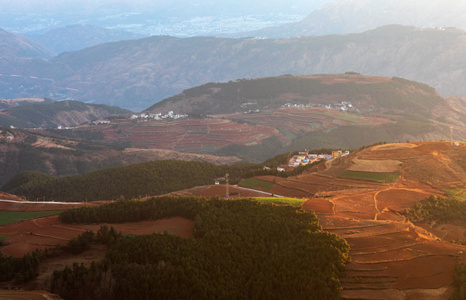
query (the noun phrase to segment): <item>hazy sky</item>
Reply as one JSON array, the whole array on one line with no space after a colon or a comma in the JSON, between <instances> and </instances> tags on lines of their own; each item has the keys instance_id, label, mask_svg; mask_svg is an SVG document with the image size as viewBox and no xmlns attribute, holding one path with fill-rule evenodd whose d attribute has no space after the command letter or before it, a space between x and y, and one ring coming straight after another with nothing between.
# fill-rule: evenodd
<instances>
[{"instance_id":1,"label":"hazy sky","mask_svg":"<svg viewBox=\"0 0 466 300\"><path fill-rule=\"evenodd\" d=\"M145 35L166 35L189 36L201 34L209 34L209 31L221 33L228 33L255 30L265 27L300 21L316 9L333 1L330 0L184 0L0 0L0 28L19 33L42 33L55 28L76 24L85 24L129 31Z\"/></svg>"},{"instance_id":2,"label":"hazy sky","mask_svg":"<svg viewBox=\"0 0 466 300\"><path fill-rule=\"evenodd\" d=\"M202 8L211 12L217 11L223 13L228 13L228 11L252 11L256 12L262 9L265 13L283 10L287 13L291 11L295 11L302 14L307 14L326 3L331 2L331 0L296 0L292 1L282 0L216 0L132 0L0 0L0 6L3 13L39 12L44 13L57 13L65 11L70 12L84 12L104 10L125 11L132 10L139 11L159 9L162 10L170 10L171 8L196 7Z\"/></svg>"}]
</instances>

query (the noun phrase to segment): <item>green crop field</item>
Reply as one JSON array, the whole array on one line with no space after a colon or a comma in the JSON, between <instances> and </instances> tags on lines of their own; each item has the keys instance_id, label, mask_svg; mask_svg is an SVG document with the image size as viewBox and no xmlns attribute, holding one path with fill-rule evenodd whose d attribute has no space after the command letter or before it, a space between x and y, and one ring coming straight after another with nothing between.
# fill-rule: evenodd
<instances>
[{"instance_id":1,"label":"green crop field","mask_svg":"<svg viewBox=\"0 0 466 300\"><path fill-rule=\"evenodd\" d=\"M290 198L284 197L255 197L252 199L255 199L260 201L269 203L286 204L290 204L296 206L301 206L303 202L307 200L307 199Z\"/></svg>"},{"instance_id":2,"label":"green crop field","mask_svg":"<svg viewBox=\"0 0 466 300\"><path fill-rule=\"evenodd\" d=\"M16 222L23 220L33 219L35 218L47 216L60 214L62 211L51 211L29 212L16 212L4 211L0 211L0 226Z\"/></svg>"},{"instance_id":3,"label":"green crop field","mask_svg":"<svg viewBox=\"0 0 466 300\"><path fill-rule=\"evenodd\" d=\"M400 177L400 173L395 173L373 172L364 172L350 171L346 171L337 177L344 178L353 179L370 180L368 181L386 182L390 182L394 181Z\"/></svg>"},{"instance_id":4,"label":"green crop field","mask_svg":"<svg viewBox=\"0 0 466 300\"><path fill-rule=\"evenodd\" d=\"M465 201L466 201L466 190L464 189L445 189L444 191L448 193L450 195L448 196L454 197L460 200Z\"/></svg>"},{"instance_id":5,"label":"green crop field","mask_svg":"<svg viewBox=\"0 0 466 300\"><path fill-rule=\"evenodd\" d=\"M240 182L239 185L247 187L256 188L260 188L265 191L269 191L273 188L274 184L274 183L269 182L253 178L249 178Z\"/></svg>"}]
</instances>

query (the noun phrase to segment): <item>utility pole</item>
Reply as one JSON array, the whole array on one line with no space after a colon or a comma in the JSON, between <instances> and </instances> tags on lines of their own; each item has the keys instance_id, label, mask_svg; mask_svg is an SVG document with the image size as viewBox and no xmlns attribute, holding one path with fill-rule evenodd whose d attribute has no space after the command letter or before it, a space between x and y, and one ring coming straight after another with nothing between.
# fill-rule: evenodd
<instances>
[{"instance_id":1,"label":"utility pole","mask_svg":"<svg viewBox=\"0 0 466 300\"><path fill-rule=\"evenodd\" d=\"M450 126L450 137L451 145L453 145L453 126Z\"/></svg>"},{"instance_id":2,"label":"utility pole","mask_svg":"<svg viewBox=\"0 0 466 300\"><path fill-rule=\"evenodd\" d=\"M227 172L225 177L226 179L226 199L229 199L229 175Z\"/></svg>"}]
</instances>

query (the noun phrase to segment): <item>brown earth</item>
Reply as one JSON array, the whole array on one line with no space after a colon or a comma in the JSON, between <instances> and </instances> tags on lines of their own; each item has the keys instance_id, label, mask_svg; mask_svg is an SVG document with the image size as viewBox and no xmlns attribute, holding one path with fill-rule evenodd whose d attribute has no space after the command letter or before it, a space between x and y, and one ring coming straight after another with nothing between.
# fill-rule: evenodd
<instances>
[{"instance_id":1,"label":"brown earth","mask_svg":"<svg viewBox=\"0 0 466 300\"><path fill-rule=\"evenodd\" d=\"M90 224L86 225L80 224L63 224L59 221L58 216L52 216L48 217L40 218L0 226L0 236L7 236L10 244L1 248L2 253L16 257L20 257L36 249L42 249L54 247L58 244L64 245L71 239L76 237L87 230L91 230L97 232L102 224ZM194 224L193 221L178 217L152 221L144 221L132 223L112 224L108 225L125 234L137 234L135 235L166 232L186 238L191 237Z\"/></svg>"},{"instance_id":2,"label":"brown earth","mask_svg":"<svg viewBox=\"0 0 466 300\"><path fill-rule=\"evenodd\" d=\"M9 300L13 299L18 300L46 300L61 299L59 296L51 294L45 291L26 291L4 290L0 290L0 300Z\"/></svg>"}]
</instances>

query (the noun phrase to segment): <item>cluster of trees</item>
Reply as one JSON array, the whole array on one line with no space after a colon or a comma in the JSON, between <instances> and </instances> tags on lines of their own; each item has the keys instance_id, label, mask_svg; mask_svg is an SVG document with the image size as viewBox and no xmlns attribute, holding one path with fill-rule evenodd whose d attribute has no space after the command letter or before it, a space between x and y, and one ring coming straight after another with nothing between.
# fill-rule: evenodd
<instances>
[{"instance_id":1,"label":"cluster of trees","mask_svg":"<svg viewBox=\"0 0 466 300\"><path fill-rule=\"evenodd\" d=\"M337 236L322 231L316 215L291 206L268 204L246 199L231 201L218 199L160 197L145 201L127 200L101 206L68 210L62 214L61 219L66 222L121 222L175 216L183 216L195 219L194 238L185 239L165 234L155 234L139 236L117 236L107 252L105 260L88 268L78 265L53 273L52 292L58 293L66 299L78 299L84 290L88 299L183 299L190 298L213 299L217 298L244 299L254 298L287 299L338 299L340 294L339 279L349 259L349 247L345 241Z\"/></svg>"},{"instance_id":2,"label":"cluster of trees","mask_svg":"<svg viewBox=\"0 0 466 300\"><path fill-rule=\"evenodd\" d=\"M453 285L455 289L454 293L450 296L449 300L459 300L466 299L466 264L462 263L460 263L455 266L455 273L454 278Z\"/></svg>"},{"instance_id":3,"label":"cluster of trees","mask_svg":"<svg viewBox=\"0 0 466 300\"><path fill-rule=\"evenodd\" d=\"M455 198L447 198L431 196L430 197L415 204L414 208L406 211L409 220L413 222L427 222L438 221L446 223L455 223L461 225L466 224L466 202L460 200Z\"/></svg>"},{"instance_id":4,"label":"cluster of trees","mask_svg":"<svg viewBox=\"0 0 466 300\"><path fill-rule=\"evenodd\" d=\"M31 254L27 254L21 258L17 258L10 256L6 256L0 252L0 282L13 280L17 283L21 284L30 280L36 277L36 271L41 259L44 255L44 252L40 250L36 250Z\"/></svg>"}]
</instances>

